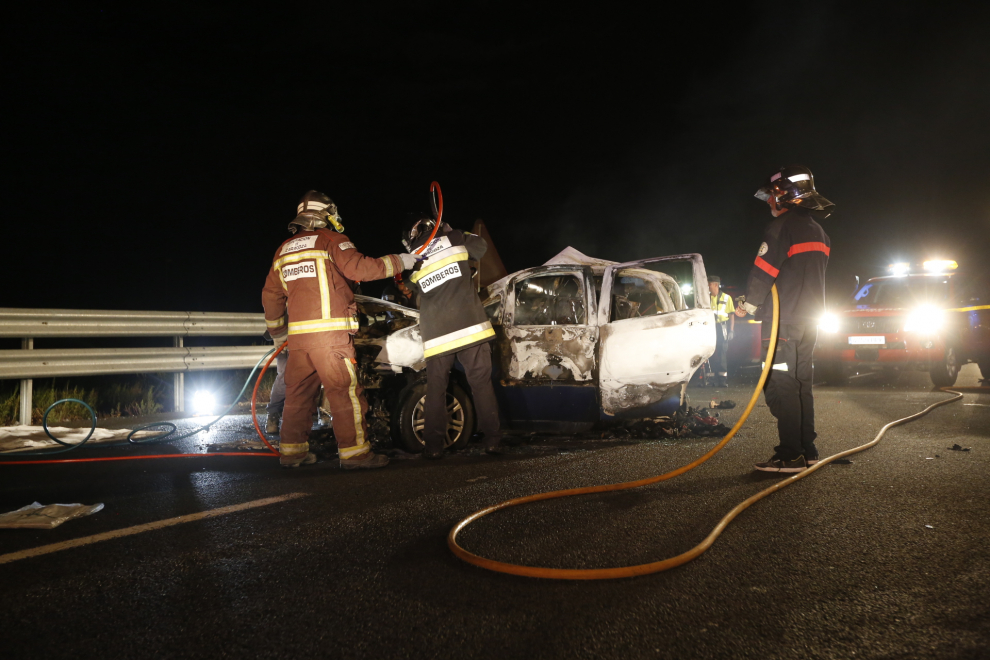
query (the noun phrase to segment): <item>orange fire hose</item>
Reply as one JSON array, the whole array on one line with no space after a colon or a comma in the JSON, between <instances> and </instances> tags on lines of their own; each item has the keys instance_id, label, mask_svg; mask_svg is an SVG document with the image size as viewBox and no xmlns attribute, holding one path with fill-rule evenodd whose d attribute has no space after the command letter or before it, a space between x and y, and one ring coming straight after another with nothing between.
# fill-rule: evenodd
<instances>
[{"instance_id":1,"label":"orange fire hose","mask_svg":"<svg viewBox=\"0 0 990 660\"><path fill-rule=\"evenodd\" d=\"M425 243L417 250L412 254L421 254L434 238L442 222L443 202L442 193L438 181L432 181L430 188L431 195L435 191L438 197L437 212L437 216L433 231Z\"/></svg>"},{"instance_id":2,"label":"orange fire hose","mask_svg":"<svg viewBox=\"0 0 990 660\"><path fill-rule=\"evenodd\" d=\"M264 365L257 379L252 393L251 402L251 409L252 421L255 429L263 443L278 457L279 451L272 446L260 428L256 412L256 399L258 390L264 375L270 365L287 346L289 342L285 341L269 358Z\"/></svg>"},{"instance_id":3,"label":"orange fire hose","mask_svg":"<svg viewBox=\"0 0 990 660\"><path fill-rule=\"evenodd\" d=\"M684 474L710 459L727 444L742 426L755 406L772 366L778 331L779 303L776 285L772 289L774 313L767 359L756 388L742 415L726 436L705 455L686 465L661 475L622 483L554 491L508 500L478 511L458 522L448 534L448 547L459 558L466 562L491 571L528 577L568 580L600 580L632 577L665 571L687 563L704 553L734 518L757 501L808 476L823 466L838 459L864 450L878 443L888 429L920 418L935 408L960 400L963 396L959 391L990 392L990 388L941 388L955 397L932 404L920 412L886 424L871 442L825 458L815 465L775 484L743 501L724 516L702 542L682 554L659 561L629 566L595 569L563 569L513 564L486 558L466 550L457 543L457 534L470 524L489 514L512 507L544 500L587 494L625 490L653 484Z\"/></svg>"}]
</instances>

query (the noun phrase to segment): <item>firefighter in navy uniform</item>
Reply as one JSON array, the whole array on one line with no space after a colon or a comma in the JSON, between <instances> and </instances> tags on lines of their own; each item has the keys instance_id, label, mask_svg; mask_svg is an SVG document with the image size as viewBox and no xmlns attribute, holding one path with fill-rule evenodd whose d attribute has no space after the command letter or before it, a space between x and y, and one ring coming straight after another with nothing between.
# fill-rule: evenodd
<instances>
[{"instance_id":1,"label":"firefighter in navy uniform","mask_svg":"<svg viewBox=\"0 0 990 660\"><path fill-rule=\"evenodd\" d=\"M444 222L422 254L423 259L409 278L417 296L421 317L420 324L427 370L427 390L425 407L424 456L431 459L442 458L448 423L446 393L450 371L456 359L464 368L476 410L479 430L484 434L485 453L498 454L501 437L498 409L491 380L492 368L490 343L496 335L472 283L469 259L480 260L488 248L486 242L480 236L452 229ZM431 214L414 214L402 242L410 253L415 251L429 239L436 221Z\"/></svg>"},{"instance_id":2,"label":"firefighter in navy uniform","mask_svg":"<svg viewBox=\"0 0 990 660\"><path fill-rule=\"evenodd\" d=\"M736 310L737 317L754 314L762 321L763 361L772 360L772 369L763 389L767 405L778 421L779 443L772 458L755 466L757 470L773 472L799 472L818 462L814 414L813 381L813 351L816 343L818 322L824 311L824 278L830 251L830 239L816 220L828 217L835 206L816 191L812 172L804 166L781 167L754 196L768 203L774 219L768 226L748 279L745 300ZM771 288L775 282L780 303L778 341L774 356L767 356L773 314Z\"/></svg>"},{"instance_id":3,"label":"firefighter in navy uniform","mask_svg":"<svg viewBox=\"0 0 990 660\"><path fill-rule=\"evenodd\" d=\"M344 234L335 203L323 193L312 191L303 196L288 230L294 235L277 249L262 294L267 328L277 346L288 340L290 352L285 369L285 401L281 426L280 461L285 468L314 463L317 457L309 452L308 437L317 403L316 396L322 382L330 408L341 467L345 469L382 467L388 463L387 457L372 452L367 436L366 414L367 406L358 377L356 355L351 335L359 330L353 292L354 282L388 278L417 263L410 254L395 254L376 259L362 255Z\"/></svg>"}]
</instances>

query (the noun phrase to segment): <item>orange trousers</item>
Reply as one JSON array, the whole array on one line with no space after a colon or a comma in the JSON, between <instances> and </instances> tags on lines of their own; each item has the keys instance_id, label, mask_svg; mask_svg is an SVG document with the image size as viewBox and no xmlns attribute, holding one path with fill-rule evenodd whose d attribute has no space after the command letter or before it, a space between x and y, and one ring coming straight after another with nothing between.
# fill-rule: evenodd
<instances>
[{"instance_id":1,"label":"orange trousers","mask_svg":"<svg viewBox=\"0 0 990 660\"><path fill-rule=\"evenodd\" d=\"M340 459L357 458L370 451L365 418L367 404L358 378L356 356L353 343L341 346L291 349L285 371L285 402L282 419L280 451L283 457L292 458L302 455L309 451L308 437L312 426L312 417L318 405L316 397L321 383L330 407L334 432Z\"/></svg>"}]
</instances>

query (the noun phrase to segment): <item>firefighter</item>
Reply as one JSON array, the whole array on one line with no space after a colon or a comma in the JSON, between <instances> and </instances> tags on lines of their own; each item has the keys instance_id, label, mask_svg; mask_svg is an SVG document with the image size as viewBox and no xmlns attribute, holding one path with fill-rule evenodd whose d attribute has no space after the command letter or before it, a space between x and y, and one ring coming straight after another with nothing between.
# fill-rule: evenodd
<instances>
[{"instance_id":1,"label":"firefighter","mask_svg":"<svg viewBox=\"0 0 990 660\"><path fill-rule=\"evenodd\" d=\"M817 336L817 324L824 311L824 277L830 250L830 240L817 221L829 216L835 206L816 191L812 172L804 166L781 167L754 196L769 205L773 219L767 227L748 279L745 300L736 310L736 316L754 314L762 321L763 359L772 361L772 369L764 387L765 398L770 411L778 420L779 444L769 461L756 464L756 470L771 472L799 472L818 462L814 414L813 381L813 351ZM774 356L767 356L773 311L771 287L776 282L780 302L778 342Z\"/></svg>"},{"instance_id":2,"label":"firefighter","mask_svg":"<svg viewBox=\"0 0 990 660\"><path fill-rule=\"evenodd\" d=\"M478 428L484 435L485 452L494 455L500 454L499 444L501 439L498 410L492 383L491 344L495 333L473 285L468 260L480 260L488 248L486 242L480 236L452 229L444 222L435 237L421 254L422 260L409 278L419 303L421 328L427 371L427 390L425 407L424 456L429 459L442 459L448 423L446 393L450 371L456 359L464 368L477 414ZM410 217L410 227L402 241L410 253L426 243L433 231L436 221L431 214L421 213Z\"/></svg>"},{"instance_id":3,"label":"firefighter","mask_svg":"<svg viewBox=\"0 0 990 660\"><path fill-rule=\"evenodd\" d=\"M708 281L711 307L714 311L716 322L716 350L711 360L712 365L717 369L716 386L728 387L727 376L727 364L728 342L734 338L735 309L731 296L720 291L720 276L709 276Z\"/></svg>"},{"instance_id":4,"label":"firefighter","mask_svg":"<svg viewBox=\"0 0 990 660\"><path fill-rule=\"evenodd\" d=\"M316 396L322 382L331 411L340 464L345 469L384 467L389 462L386 456L373 453L367 437L365 417L367 406L358 377L356 355L351 335L359 329L354 298L355 281L387 278L413 265L416 260L409 254L395 254L376 259L362 255L344 233L336 205L326 194L311 190L302 197L288 230L294 235L282 243L276 252L262 294L267 327L277 347L288 338L290 352L285 370L285 402L282 417L280 461L285 468L314 463L317 457L309 452L308 437L317 403ZM287 311L291 307L291 319L286 320Z\"/></svg>"},{"instance_id":5,"label":"firefighter","mask_svg":"<svg viewBox=\"0 0 990 660\"><path fill-rule=\"evenodd\" d=\"M382 300L392 302L406 307L415 308L417 307L414 295L413 293L404 282L401 274L396 274L393 278L393 282L386 285L381 296Z\"/></svg>"}]
</instances>

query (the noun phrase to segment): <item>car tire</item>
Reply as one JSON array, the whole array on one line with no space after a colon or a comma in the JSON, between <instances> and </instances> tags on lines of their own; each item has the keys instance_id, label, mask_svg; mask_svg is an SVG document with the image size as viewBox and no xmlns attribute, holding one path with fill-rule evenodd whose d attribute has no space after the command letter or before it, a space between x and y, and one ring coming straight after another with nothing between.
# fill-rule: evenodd
<instances>
[{"instance_id":1,"label":"car tire","mask_svg":"<svg viewBox=\"0 0 990 660\"><path fill-rule=\"evenodd\" d=\"M930 370L930 377L935 387L948 387L954 385L957 379L959 371L959 366L958 355L955 349L951 346L946 346L944 358L940 361L931 365Z\"/></svg>"},{"instance_id":2,"label":"car tire","mask_svg":"<svg viewBox=\"0 0 990 660\"><path fill-rule=\"evenodd\" d=\"M398 446L411 453L421 453L425 448L422 439L426 385L426 381L418 381L406 387L400 394L398 405L392 418L392 436ZM475 412L472 400L465 390L455 382L450 383L447 393L448 415L448 436L445 449L460 449L466 447L474 430L475 422Z\"/></svg>"}]
</instances>

